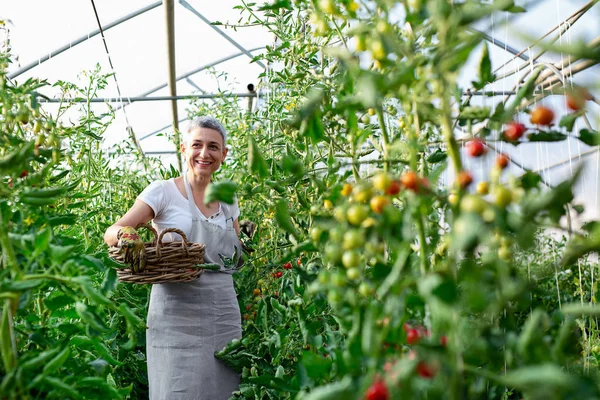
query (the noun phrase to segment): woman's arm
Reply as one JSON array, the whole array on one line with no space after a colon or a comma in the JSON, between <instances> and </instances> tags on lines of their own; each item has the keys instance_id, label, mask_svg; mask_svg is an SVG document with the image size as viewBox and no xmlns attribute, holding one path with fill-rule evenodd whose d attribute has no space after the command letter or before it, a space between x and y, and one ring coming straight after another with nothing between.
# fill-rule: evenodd
<instances>
[{"instance_id":1,"label":"woman's arm","mask_svg":"<svg viewBox=\"0 0 600 400\"><path fill-rule=\"evenodd\" d=\"M117 235L120 229L125 226L132 226L134 227L142 223L147 223L154 218L154 212L151 207L142 201L137 200L127 213L114 224L107 229L104 236L105 243L110 246L114 246L118 243Z\"/></svg>"},{"instance_id":2,"label":"woman's arm","mask_svg":"<svg viewBox=\"0 0 600 400\"><path fill-rule=\"evenodd\" d=\"M234 228L236 231L238 238L240 237L240 228L238 219L236 218L233 223Z\"/></svg>"}]
</instances>

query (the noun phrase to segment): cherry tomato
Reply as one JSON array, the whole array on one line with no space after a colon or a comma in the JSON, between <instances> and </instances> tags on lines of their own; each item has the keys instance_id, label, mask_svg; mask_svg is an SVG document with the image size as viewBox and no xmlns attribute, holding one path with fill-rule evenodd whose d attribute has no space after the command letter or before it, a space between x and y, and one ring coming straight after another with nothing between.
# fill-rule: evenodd
<instances>
[{"instance_id":1,"label":"cherry tomato","mask_svg":"<svg viewBox=\"0 0 600 400\"><path fill-rule=\"evenodd\" d=\"M499 154L496 159L496 166L501 169L505 169L508 165L510 160L508 156L504 154Z\"/></svg>"},{"instance_id":2,"label":"cherry tomato","mask_svg":"<svg viewBox=\"0 0 600 400\"><path fill-rule=\"evenodd\" d=\"M430 379L434 377L435 376L437 372L437 368L434 367L434 366L423 361L422 361L417 364L417 365L416 369L419 376L426 379Z\"/></svg>"},{"instance_id":3,"label":"cherry tomato","mask_svg":"<svg viewBox=\"0 0 600 400\"><path fill-rule=\"evenodd\" d=\"M417 192L419 188L419 180L420 182L418 175L413 171L409 171L404 173L401 177L401 183L406 189L411 190L415 192Z\"/></svg>"},{"instance_id":4,"label":"cherry tomato","mask_svg":"<svg viewBox=\"0 0 600 400\"><path fill-rule=\"evenodd\" d=\"M516 122L513 121L508 124L507 127L504 132L504 137L509 140L511 141L515 141L520 139L523 135L527 129L523 124Z\"/></svg>"},{"instance_id":5,"label":"cherry tomato","mask_svg":"<svg viewBox=\"0 0 600 400\"><path fill-rule=\"evenodd\" d=\"M459 186L463 189L467 187L473 182L473 178L470 172L466 170L463 170L458 173L457 178L457 182Z\"/></svg>"},{"instance_id":6,"label":"cherry tomato","mask_svg":"<svg viewBox=\"0 0 600 400\"><path fill-rule=\"evenodd\" d=\"M365 400L389 400L389 392L387 387L385 383L382 379L376 379L371 385L368 389L365 395Z\"/></svg>"},{"instance_id":7,"label":"cherry tomato","mask_svg":"<svg viewBox=\"0 0 600 400\"><path fill-rule=\"evenodd\" d=\"M472 157L479 157L485 153L486 149L483 141L479 139L474 139L470 141L466 144L467 149L467 153Z\"/></svg>"},{"instance_id":8,"label":"cherry tomato","mask_svg":"<svg viewBox=\"0 0 600 400\"><path fill-rule=\"evenodd\" d=\"M384 208L389 204L389 200L386 197L382 196L376 196L371 199L370 203L370 207L372 211L378 214L382 213Z\"/></svg>"},{"instance_id":9,"label":"cherry tomato","mask_svg":"<svg viewBox=\"0 0 600 400\"><path fill-rule=\"evenodd\" d=\"M407 342L409 345L413 345L419 342L421 338L421 334L418 329L411 328L406 331L406 338Z\"/></svg>"},{"instance_id":10,"label":"cherry tomato","mask_svg":"<svg viewBox=\"0 0 600 400\"><path fill-rule=\"evenodd\" d=\"M537 106L531 113L530 118L530 122L537 125L550 125L554 118L554 112L549 108L542 106Z\"/></svg>"}]
</instances>

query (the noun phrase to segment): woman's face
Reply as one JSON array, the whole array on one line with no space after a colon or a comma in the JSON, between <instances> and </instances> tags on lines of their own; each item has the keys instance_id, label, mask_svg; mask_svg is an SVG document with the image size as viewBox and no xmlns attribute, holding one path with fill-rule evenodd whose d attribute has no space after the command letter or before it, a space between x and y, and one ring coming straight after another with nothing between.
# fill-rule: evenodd
<instances>
[{"instance_id":1,"label":"woman's face","mask_svg":"<svg viewBox=\"0 0 600 400\"><path fill-rule=\"evenodd\" d=\"M184 154L190 171L195 175L209 177L216 171L217 171L225 158L228 149L224 145L223 136L216 130L208 128L196 128L187 134L187 140L181 144L181 150Z\"/></svg>"}]
</instances>

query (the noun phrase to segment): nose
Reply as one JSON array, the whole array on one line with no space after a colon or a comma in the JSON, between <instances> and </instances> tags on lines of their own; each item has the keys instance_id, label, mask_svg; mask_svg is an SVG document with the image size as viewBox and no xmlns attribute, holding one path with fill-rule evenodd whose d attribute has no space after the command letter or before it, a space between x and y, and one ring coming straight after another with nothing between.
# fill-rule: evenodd
<instances>
[{"instance_id":1,"label":"nose","mask_svg":"<svg viewBox=\"0 0 600 400\"><path fill-rule=\"evenodd\" d=\"M209 152L207 146L202 146L199 151L199 154L201 158L203 158L209 154Z\"/></svg>"}]
</instances>

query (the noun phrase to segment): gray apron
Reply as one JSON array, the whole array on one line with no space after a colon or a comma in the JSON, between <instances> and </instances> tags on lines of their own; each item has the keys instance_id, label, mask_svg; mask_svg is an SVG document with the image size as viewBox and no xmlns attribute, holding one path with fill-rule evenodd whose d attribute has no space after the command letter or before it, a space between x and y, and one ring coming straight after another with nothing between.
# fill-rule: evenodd
<instances>
[{"instance_id":1,"label":"gray apron","mask_svg":"<svg viewBox=\"0 0 600 400\"><path fill-rule=\"evenodd\" d=\"M216 358L213 354L232 340L241 338L241 317L233 282L232 271L225 271L219 254L231 258L235 251L240 254L241 248L228 207L222 206L228 225L225 230L201 217L193 198L186 174L184 179L190 211L193 217L192 231L188 240L206 244L205 262L222 265L220 272L205 271L195 282L158 284L152 286L147 322L147 358L150 400L215 400L228 399L239 386L240 376Z\"/></svg>"}]
</instances>

